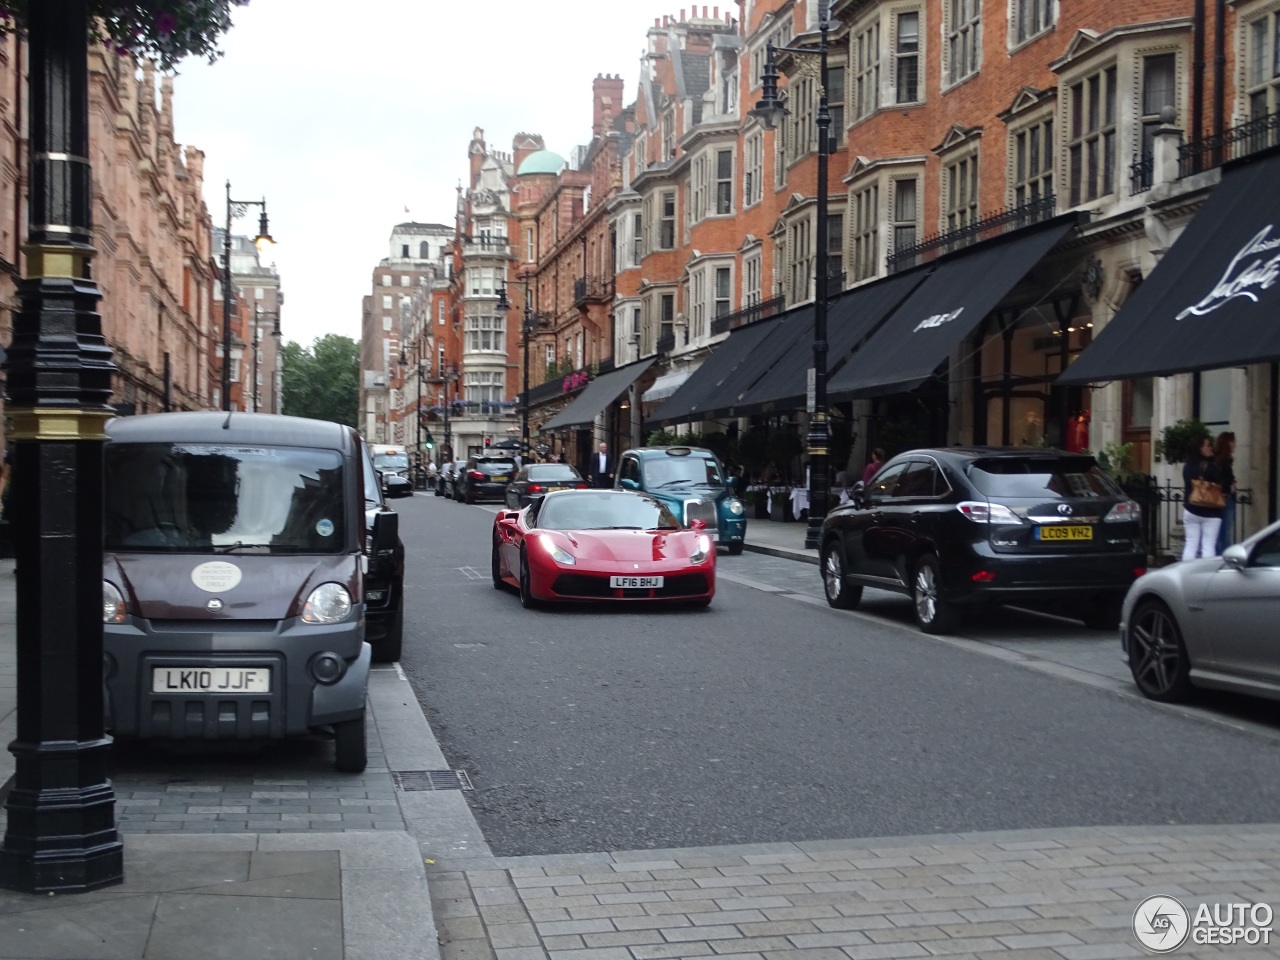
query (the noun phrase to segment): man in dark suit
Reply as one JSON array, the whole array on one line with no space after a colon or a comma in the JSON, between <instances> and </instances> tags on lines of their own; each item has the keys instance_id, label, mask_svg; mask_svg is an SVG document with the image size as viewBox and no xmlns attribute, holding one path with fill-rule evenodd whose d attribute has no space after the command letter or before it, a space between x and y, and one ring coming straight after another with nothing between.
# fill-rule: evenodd
<instances>
[{"instance_id":1,"label":"man in dark suit","mask_svg":"<svg viewBox=\"0 0 1280 960\"><path fill-rule=\"evenodd\" d=\"M603 442L599 445L598 453L592 455L590 460L589 471L592 478L593 486L599 488L611 488L614 484L614 469L613 462L607 451L607 444Z\"/></svg>"}]
</instances>

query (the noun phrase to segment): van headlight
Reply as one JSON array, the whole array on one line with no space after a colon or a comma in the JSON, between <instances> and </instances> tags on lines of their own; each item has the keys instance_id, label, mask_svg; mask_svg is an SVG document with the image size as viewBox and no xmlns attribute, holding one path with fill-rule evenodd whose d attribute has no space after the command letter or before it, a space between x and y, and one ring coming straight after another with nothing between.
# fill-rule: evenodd
<instances>
[{"instance_id":1,"label":"van headlight","mask_svg":"<svg viewBox=\"0 0 1280 960\"><path fill-rule=\"evenodd\" d=\"M126 608L122 593L112 582L103 579L103 623L123 623L126 618Z\"/></svg>"},{"instance_id":2,"label":"van headlight","mask_svg":"<svg viewBox=\"0 0 1280 960\"><path fill-rule=\"evenodd\" d=\"M744 512L744 506L741 500L734 498L727 501L726 505L729 513L735 516L741 516Z\"/></svg>"},{"instance_id":3,"label":"van headlight","mask_svg":"<svg viewBox=\"0 0 1280 960\"><path fill-rule=\"evenodd\" d=\"M301 618L305 623L320 624L327 624L340 622L348 617L353 606L350 595L346 588L340 584L331 582L322 584L313 590L305 602Z\"/></svg>"},{"instance_id":4,"label":"van headlight","mask_svg":"<svg viewBox=\"0 0 1280 960\"><path fill-rule=\"evenodd\" d=\"M706 535L699 535L697 539L697 545L695 551L690 557L690 564L697 565L705 562L710 554L712 547L710 537Z\"/></svg>"}]
</instances>

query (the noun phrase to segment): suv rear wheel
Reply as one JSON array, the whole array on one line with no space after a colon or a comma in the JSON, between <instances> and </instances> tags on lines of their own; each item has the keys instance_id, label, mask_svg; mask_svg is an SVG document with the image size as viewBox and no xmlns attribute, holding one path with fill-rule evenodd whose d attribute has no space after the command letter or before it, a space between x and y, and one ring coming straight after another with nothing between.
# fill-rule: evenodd
<instances>
[{"instance_id":1,"label":"suv rear wheel","mask_svg":"<svg viewBox=\"0 0 1280 960\"><path fill-rule=\"evenodd\" d=\"M863 590L862 586L850 586L847 581L847 566L842 541L837 537L832 537L823 545L820 561L825 595L829 605L838 609L851 609L857 607L861 601Z\"/></svg>"},{"instance_id":2,"label":"suv rear wheel","mask_svg":"<svg viewBox=\"0 0 1280 960\"><path fill-rule=\"evenodd\" d=\"M912 583L912 597L916 620L923 632L931 634L941 634L949 632L954 628L958 618L958 611L955 605L942 599L939 592L941 574L939 562L935 556L927 554L918 561Z\"/></svg>"}]
</instances>

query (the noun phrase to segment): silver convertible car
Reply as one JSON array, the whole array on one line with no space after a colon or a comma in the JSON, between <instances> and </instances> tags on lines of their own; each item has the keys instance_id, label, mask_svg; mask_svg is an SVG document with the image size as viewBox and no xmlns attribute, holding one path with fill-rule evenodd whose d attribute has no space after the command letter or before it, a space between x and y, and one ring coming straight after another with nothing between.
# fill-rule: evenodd
<instances>
[{"instance_id":1,"label":"silver convertible car","mask_svg":"<svg viewBox=\"0 0 1280 960\"><path fill-rule=\"evenodd\" d=\"M1131 585L1122 607L1121 642L1136 685L1144 696L1156 701L1175 702L1187 699L1196 687L1231 691L1280 700L1280 645L1277 641L1277 625L1280 621L1280 523L1275 523L1242 542L1228 547L1222 556L1181 562L1145 574Z\"/></svg>"}]
</instances>

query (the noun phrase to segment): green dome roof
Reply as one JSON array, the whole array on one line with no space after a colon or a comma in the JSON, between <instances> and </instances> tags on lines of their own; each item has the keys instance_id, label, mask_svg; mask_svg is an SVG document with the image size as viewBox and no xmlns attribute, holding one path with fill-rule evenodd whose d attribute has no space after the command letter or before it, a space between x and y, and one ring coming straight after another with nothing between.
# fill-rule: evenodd
<instances>
[{"instance_id":1,"label":"green dome roof","mask_svg":"<svg viewBox=\"0 0 1280 960\"><path fill-rule=\"evenodd\" d=\"M558 174L566 165L566 160L554 152L544 149L532 153L522 161L517 171L517 175L536 174Z\"/></svg>"}]
</instances>

